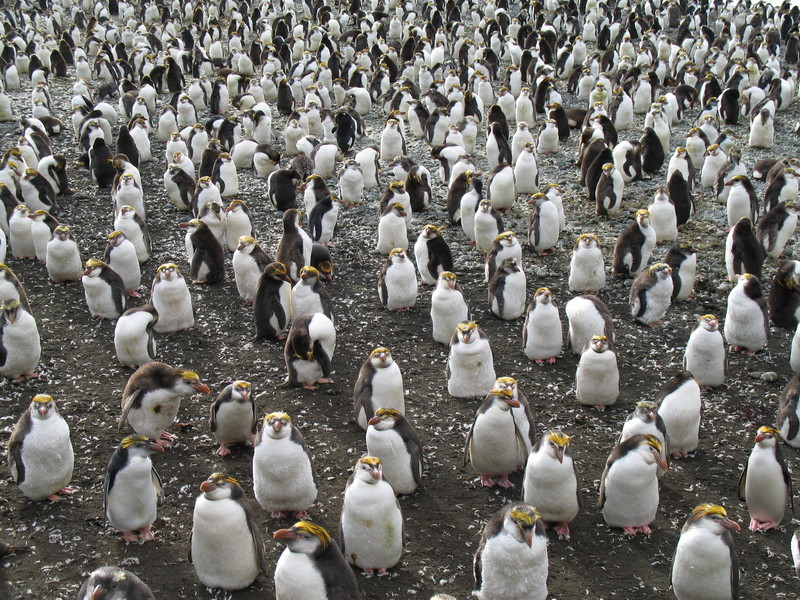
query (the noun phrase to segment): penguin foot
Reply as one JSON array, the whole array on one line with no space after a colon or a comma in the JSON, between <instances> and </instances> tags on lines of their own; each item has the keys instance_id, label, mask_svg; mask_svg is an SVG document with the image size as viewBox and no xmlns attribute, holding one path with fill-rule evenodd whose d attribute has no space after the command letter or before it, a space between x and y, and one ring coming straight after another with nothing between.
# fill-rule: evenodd
<instances>
[{"instance_id":1,"label":"penguin foot","mask_svg":"<svg viewBox=\"0 0 800 600\"><path fill-rule=\"evenodd\" d=\"M284 518L288 517L290 513L287 511L274 511L270 514L272 518Z\"/></svg>"},{"instance_id":2,"label":"penguin foot","mask_svg":"<svg viewBox=\"0 0 800 600\"><path fill-rule=\"evenodd\" d=\"M543 359L535 359L535 363L539 365L551 364L555 364L557 359L555 358L557 357L549 357L551 358Z\"/></svg>"},{"instance_id":3,"label":"penguin foot","mask_svg":"<svg viewBox=\"0 0 800 600\"><path fill-rule=\"evenodd\" d=\"M627 535L635 536L637 532L636 528L632 527L623 527L623 532Z\"/></svg>"},{"instance_id":4,"label":"penguin foot","mask_svg":"<svg viewBox=\"0 0 800 600\"><path fill-rule=\"evenodd\" d=\"M554 251L552 248L551 249L541 250L543 251L539 251L536 253L540 256L547 256L553 253Z\"/></svg>"},{"instance_id":5,"label":"penguin foot","mask_svg":"<svg viewBox=\"0 0 800 600\"><path fill-rule=\"evenodd\" d=\"M493 487L494 483L492 479L487 475L483 474L481 474L480 478L480 482L482 486L487 487Z\"/></svg>"},{"instance_id":6,"label":"penguin foot","mask_svg":"<svg viewBox=\"0 0 800 600\"><path fill-rule=\"evenodd\" d=\"M570 533L569 526L566 522L555 525L554 530L558 535L559 539L566 540L570 540Z\"/></svg>"},{"instance_id":7,"label":"penguin foot","mask_svg":"<svg viewBox=\"0 0 800 600\"><path fill-rule=\"evenodd\" d=\"M123 534L125 541L126 541L130 543L136 543L136 544L140 543L140 541L139 536L138 536L132 531L127 531Z\"/></svg>"},{"instance_id":8,"label":"penguin foot","mask_svg":"<svg viewBox=\"0 0 800 600\"><path fill-rule=\"evenodd\" d=\"M224 444L220 444L218 449L215 452L216 455L221 456L225 456L231 454L231 450Z\"/></svg>"},{"instance_id":9,"label":"penguin foot","mask_svg":"<svg viewBox=\"0 0 800 600\"><path fill-rule=\"evenodd\" d=\"M159 445L165 447L171 446L176 438L177 437L172 434L166 431L161 434L156 442Z\"/></svg>"},{"instance_id":10,"label":"penguin foot","mask_svg":"<svg viewBox=\"0 0 800 600\"><path fill-rule=\"evenodd\" d=\"M135 298L141 298L142 296L142 294L135 290L131 290L130 292L129 290L129 296Z\"/></svg>"},{"instance_id":11,"label":"penguin foot","mask_svg":"<svg viewBox=\"0 0 800 600\"><path fill-rule=\"evenodd\" d=\"M411 307L404 307L402 308L398 308L396 311L397 313L401 313L411 311Z\"/></svg>"},{"instance_id":12,"label":"penguin foot","mask_svg":"<svg viewBox=\"0 0 800 600\"><path fill-rule=\"evenodd\" d=\"M649 525L645 525L640 527L636 528L635 527L636 531L642 533L646 535L650 535L652 532L651 527L650 529Z\"/></svg>"},{"instance_id":13,"label":"penguin foot","mask_svg":"<svg viewBox=\"0 0 800 600\"><path fill-rule=\"evenodd\" d=\"M671 454L672 458L678 459L679 458L686 458L690 456L690 452L675 452Z\"/></svg>"},{"instance_id":14,"label":"penguin foot","mask_svg":"<svg viewBox=\"0 0 800 600\"><path fill-rule=\"evenodd\" d=\"M246 306L253 306L253 301L247 300L249 301L245 301L244 304Z\"/></svg>"},{"instance_id":15,"label":"penguin foot","mask_svg":"<svg viewBox=\"0 0 800 600\"><path fill-rule=\"evenodd\" d=\"M308 515L308 511L304 510L298 510L296 511L292 511L291 514L294 518L301 519L305 519Z\"/></svg>"},{"instance_id":16,"label":"penguin foot","mask_svg":"<svg viewBox=\"0 0 800 600\"><path fill-rule=\"evenodd\" d=\"M508 475L502 475L500 479L496 484L504 488L513 488L514 486L513 482L512 482L508 479Z\"/></svg>"},{"instance_id":17,"label":"penguin foot","mask_svg":"<svg viewBox=\"0 0 800 600\"><path fill-rule=\"evenodd\" d=\"M647 324L648 326L654 329L657 328L664 323L664 320L658 320L660 321L652 322Z\"/></svg>"},{"instance_id":18,"label":"penguin foot","mask_svg":"<svg viewBox=\"0 0 800 600\"><path fill-rule=\"evenodd\" d=\"M151 526L149 525L141 529L140 538L140 544L148 541L154 541L155 539Z\"/></svg>"},{"instance_id":19,"label":"penguin foot","mask_svg":"<svg viewBox=\"0 0 800 600\"><path fill-rule=\"evenodd\" d=\"M31 372L33 373L27 373L20 375L20 376L13 379L15 381L25 381L29 379L34 379L39 377L39 373Z\"/></svg>"},{"instance_id":20,"label":"penguin foot","mask_svg":"<svg viewBox=\"0 0 800 600\"><path fill-rule=\"evenodd\" d=\"M318 389L318 386L310 383L305 383L301 386L305 389L313 391Z\"/></svg>"},{"instance_id":21,"label":"penguin foot","mask_svg":"<svg viewBox=\"0 0 800 600\"><path fill-rule=\"evenodd\" d=\"M332 379L325 377L316 380L316 383L321 384L329 384L333 383Z\"/></svg>"},{"instance_id":22,"label":"penguin foot","mask_svg":"<svg viewBox=\"0 0 800 600\"><path fill-rule=\"evenodd\" d=\"M604 405L597 404L592 407L599 411L604 412L608 406Z\"/></svg>"},{"instance_id":23,"label":"penguin foot","mask_svg":"<svg viewBox=\"0 0 800 600\"><path fill-rule=\"evenodd\" d=\"M750 531L761 531L765 532L776 528L778 524L770 521L761 521L756 519L752 519L749 526Z\"/></svg>"}]
</instances>

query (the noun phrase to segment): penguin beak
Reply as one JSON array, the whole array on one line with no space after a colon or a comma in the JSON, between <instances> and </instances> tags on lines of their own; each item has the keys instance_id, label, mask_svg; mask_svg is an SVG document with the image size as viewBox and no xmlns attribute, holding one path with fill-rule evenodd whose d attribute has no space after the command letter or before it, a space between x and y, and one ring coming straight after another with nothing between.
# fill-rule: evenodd
<instances>
[{"instance_id":1,"label":"penguin beak","mask_svg":"<svg viewBox=\"0 0 800 600\"><path fill-rule=\"evenodd\" d=\"M456 285L456 282L457 281L449 279L451 280L447 280L448 287L451 289L455 289Z\"/></svg>"},{"instance_id":2,"label":"penguin beak","mask_svg":"<svg viewBox=\"0 0 800 600\"><path fill-rule=\"evenodd\" d=\"M202 483L199 487L200 491L205 493L206 492L210 492L217 488L217 485L213 482L209 480L207 480Z\"/></svg>"},{"instance_id":3,"label":"penguin beak","mask_svg":"<svg viewBox=\"0 0 800 600\"><path fill-rule=\"evenodd\" d=\"M771 434L770 434L759 432L755 438L755 443L758 443L769 438Z\"/></svg>"},{"instance_id":4,"label":"penguin beak","mask_svg":"<svg viewBox=\"0 0 800 600\"><path fill-rule=\"evenodd\" d=\"M668 471L668 464L665 457L664 457L659 453L654 450L652 453L659 468L661 468L664 472Z\"/></svg>"},{"instance_id":5,"label":"penguin beak","mask_svg":"<svg viewBox=\"0 0 800 600\"><path fill-rule=\"evenodd\" d=\"M731 531L736 532L740 531L740 527L738 523L729 518L724 518L719 521L720 524Z\"/></svg>"},{"instance_id":6,"label":"penguin beak","mask_svg":"<svg viewBox=\"0 0 800 600\"><path fill-rule=\"evenodd\" d=\"M374 426L383 421L382 417L375 416L368 420L368 425L370 425Z\"/></svg>"},{"instance_id":7,"label":"penguin beak","mask_svg":"<svg viewBox=\"0 0 800 600\"><path fill-rule=\"evenodd\" d=\"M100 585L98 585L93 588L90 598L90 600L101 600L106 590Z\"/></svg>"},{"instance_id":8,"label":"penguin beak","mask_svg":"<svg viewBox=\"0 0 800 600\"><path fill-rule=\"evenodd\" d=\"M48 407L45 405L40 405L37 410L42 418L46 417L48 411Z\"/></svg>"},{"instance_id":9,"label":"penguin beak","mask_svg":"<svg viewBox=\"0 0 800 600\"><path fill-rule=\"evenodd\" d=\"M519 401L512 398L513 399L507 399L505 400L508 405L513 408L517 408L521 407Z\"/></svg>"},{"instance_id":10,"label":"penguin beak","mask_svg":"<svg viewBox=\"0 0 800 600\"><path fill-rule=\"evenodd\" d=\"M376 480L380 480L382 475L381 476L381 471L377 469L370 469L370 473L372 477Z\"/></svg>"},{"instance_id":11,"label":"penguin beak","mask_svg":"<svg viewBox=\"0 0 800 600\"><path fill-rule=\"evenodd\" d=\"M154 440L151 440L151 441L147 446L148 449L156 452L160 452L162 453L165 451L163 446Z\"/></svg>"},{"instance_id":12,"label":"penguin beak","mask_svg":"<svg viewBox=\"0 0 800 600\"><path fill-rule=\"evenodd\" d=\"M280 529L273 534L273 538L277 540L283 541L287 541L295 538L297 533L292 529Z\"/></svg>"},{"instance_id":13,"label":"penguin beak","mask_svg":"<svg viewBox=\"0 0 800 600\"><path fill-rule=\"evenodd\" d=\"M283 423L281 421L277 420L272 424L273 431L277 433L281 431L283 427Z\"/></svg>"},{"instance_id":14,"label":"penguin beak","mask_svg":"<svg viewBox=\"0 0 800 600\"><path fill-rule=\"evenodd\" d=\"M563 461L565 450L566 449L562 446L556 446L555 451L556 458L558 459L559 463L563 464Z\"/></svg>"},{"instance_id":15,"label":"penguin beak","mask_svg":"<svg viewBox=\"0 0 800 600\"><path fill-rule=\"evenodd\" d=\"M533 531L530 529L526 529L524 532L524 536L525 542L529 548L532 546L533 535Z\"/></svg>"},{"instance_id":16,"label":"penguin beak","mask_svg":"<svg viewBox=\"0 0 800 600\"><path fill-rule=\"evenodd\" d=\"M204 384L200 383L195 383L190 386L200 392L204 394L210 394L211 392L210 388Z\"/></svg>"}]
</instances>

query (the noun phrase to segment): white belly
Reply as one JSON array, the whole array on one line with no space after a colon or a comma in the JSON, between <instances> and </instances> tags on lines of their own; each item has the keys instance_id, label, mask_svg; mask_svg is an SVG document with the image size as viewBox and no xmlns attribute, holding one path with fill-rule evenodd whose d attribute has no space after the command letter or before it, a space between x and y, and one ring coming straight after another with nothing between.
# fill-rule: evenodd
<instances>
[{"instance_id":1,"label":"white belly","mask_svg":"<svg viewBox=\"0 0 800 600\"><path fill-rule=\"evenodd\" d=\"M400 560L403 545L402 534L403 520L392 488L386 481L379 481L373 484L355 480L345 492L341 518L341 525L345 557L352 564L363 569L391 568Z\"/></svg>"},{"instance_id":2,"label":"white belly","mask_svg":"<svg viewBox=\"0 0 800 600\"><path fill-rule=\"evenodd\" d=\"M576 395L579 402L585 405L610 405L615 402L619 394L619 375L615 353L609 350L602 353L595 352L588 348L581 356L576 373Z\"/></svg>"},{"instance_id":3,"label":"white belly","mask_svg":"<svg viewBox=\"0 0 800 600\"><path fill-rule=\"evenodd\" d=\"M655 464L647 464L634 450L616 461L609 471L605 481L605 503L602 510L605 521L610 527L639 527L650 524L655 518L659 502L658 480L656 474L657 468Z\"/></svg>"},{"instance_id":4,"label":"white belly","mask_svg":"<svg viewBox=\"0 0 800 600\"><path fill-rule=\"evenodd\" d=\"M788 497L788 489L784 481L780 465L775 458L774 450L770 448L762 448L755 446L748 460L745 487L745 495L748 510L752 518L764 521L771 521L779 523L783 518Z\"/></svg>"},{"instance_id":5,"label":"white belly","mask_svg":"<svg viewBox=\"0 0 800 600\"><path fill-rule=\"evenodd\" d=\"M295 553L285 549L278 560L275 568L274 579L276 600L328 600L325 584L321 574L307 554Z\"/></svg>"},{"instance_id":6,"label":"white belly","mask_svg":"<svg viewBox=\"0 0 800 600\"><path fill-rule=\"evenodd\" d=\"M450 375L448 379L448 392L451 396L464 398L477 397L482 397L490 392L496 379L492 353L488 341L480 339L469 344L458 343L451 348L448 358L448 365L450 369Z\"/></svg>"},{"instance_id":7,"label":"white belly","mask_svg":"<svg viewBox=\"0 0 800 600\"><path fill-rule=\"evenodd\" d=\"M473 428L469 451L470 460L475 471L481 474L492 475L506 475L514 471L519 464L520 450L519 443L516 437L516 432L512 412L492 407L484 413L477 415Z\"/></svg>"},{"instance_id":8,"label":"white belly","mask_svg":"<svg viewBox=\"0 0 800 600\"><path fill-rule=\"evenodd\" d=\"M0 369L0 374L10 378L15 378L25 374L33 372L38 364L41 354L40 338L35 319L27 313L23 315L18 314L18 319L13 323L7 323L2 330L2 342L7 351L6 362Z\"/></svg>"},{"instance_id":9,"label":"white belly","mask_svg":"<svg viewBox=\"0 0 800 600\"><path fill-rule=\"evenodd\" d=\"M503 533L488 539L481 556L482 570L482 588L476 595L482 600L545 600L547 596L548 557L546 538L534 535L531 548Z\"/></svg>"},{"instance_id":10,"label":"white belly","mask_svg":"<svg viewBox=\"0 0 800 600\"><path fill-rule=\"evenodd\" d=\"M721 537L700 527L694 527L681 534L674 557L672 569L672 582L675 595L678 600L732 600L733 596L731 584L731 565L730 551Z\"/></svg>"},{"instance_id":11,"label":"white belly","mask_svg":"<svg viewBox=\"0 0 800 600\"><path fill-rule=\"evenodd\" d=\"M411 458L401 437L392 431L378 431L374 427L367 429L366 435L367 451L368 455L380 458L384 476L397 494L411 494L416 490L417 485L412 472Z\"/></svg>"},{"instance_id":12,"label":"white belly","mask_svg":"<svg viewBox=\"0 0 800 600\"><path fill-rule=\"evenodd\" d=\"M316 498L317 490L313 477L310 460L301 446L289 440L275 440L265 435L254 451L253 464L253 482L255 496L262 508L270 512L281 511L298 511L308 509Z\"/></svg>"},{"instance_id":13,"label":"white belly","mask_svg":"<svg viewBox=\"0 0 800 600\"><path fill-rule=\"evenodd\" d=\"M720 386L724 380L725 374L725 352L724 341L719 331L711 332L699 327L691 335L687 344L685 355L685 367L693 376L701 386Z\"/></svg>"},{"instance_id":14,"label":"white belly","mask_svg":"<svg viewBox=\"0 0 800 600\"><path fill-rule=\"evenodd\" d=\"M191 328L194 324L194 315L191 298L187 285L183 279L171 281L161 280L155 285L151 300L159 315L159 320L154 326L154 330L159 333L166 333Z\"/></svg>"},{"instance_id":15,"label":"white belly","mask_svg":"<svg viewBox=\"0 0 800 600\"><path fill-rule=\"evenodd\" d=\"M33 426L24 439L22 458L25 470L25 479L19 486L24 495L33 500L42 500L48 496L57 492L69 484L73 472L74 458L68 425L62 417L55 415L45 420L33 419Z\"/></svg>"},{"instance_id":16,"label":"white belly","mask_svg":"<svg viewBox=\"0 0 800 600\"><path fill-rule=\"evenodd\" d=\"M443 344L448 345L459 323L468 319L468 308L461 294L454 290L445 290L435 289L431 297L431 316L434 341Z\"/></svg>"},{"instance_id":17,"label":"white belly","mask_svg":"<svg viewBox=\"0 0 800 600\"><path fill-rule=\"evenodd\" d=\"M524 483L524 502L536 507L545 522L569 523L577 516L579 508L577 495L578 485L571 458L565 457L563 463L548 455L539 453L531 456L526 467Z\"/></svg>"},{"instance_id":18,"label":"white belly","mask_svg":"<svg viewBox=\"0 0 800 600\"><path fill-rule=\"evenodd\" d=\"M533 360L541 360L559 356L563 342L563 334L561 321L557 309L552 303L538 305L528 314L525 325L526 329L526 342L524 350L527 357Z\"/></svg>"},{"instance_id":19,"label":"white belly","mask_svg":"<svg viewBox=\"0 0 800 600\"><path fill-rule=\"evenodd\" d=\"M108 504L106 514L109 523L116 529L123 532L138 530L150 525L154 522L157 516L157 506L156 495L152 482L152 464L149 458L131 457L129 464L122 470L116 474L114 484L108 495Z\"/></svg>"}]
</instances>

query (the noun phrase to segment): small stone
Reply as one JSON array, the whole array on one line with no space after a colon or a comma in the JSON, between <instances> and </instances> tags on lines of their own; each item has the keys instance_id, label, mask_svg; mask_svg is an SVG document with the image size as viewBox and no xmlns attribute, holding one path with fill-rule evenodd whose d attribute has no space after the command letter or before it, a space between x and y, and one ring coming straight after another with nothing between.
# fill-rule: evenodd
<instances>
[{"instance_id":1,"label":"small stone","mask_svg":"<svg viewBox=\"0 0 800 600\"><path fill-rule=\"evenodd\" d=\"M755 372L749 372L748 375L752 378L757 379L761 379L762 377L762 373L757 371L753 371Z\"/></svg>"},{"instance_id":2,"label":"small stone","mask_svg":"<svg viewBox=\"0 0 800 600\"><path fill-rule=\"evenodd\" d=\"M760 379L767 382L773 382L777 381L778 377L777 373L775 372L765 372L761 374Z\"/></svg>"}]
</instances>

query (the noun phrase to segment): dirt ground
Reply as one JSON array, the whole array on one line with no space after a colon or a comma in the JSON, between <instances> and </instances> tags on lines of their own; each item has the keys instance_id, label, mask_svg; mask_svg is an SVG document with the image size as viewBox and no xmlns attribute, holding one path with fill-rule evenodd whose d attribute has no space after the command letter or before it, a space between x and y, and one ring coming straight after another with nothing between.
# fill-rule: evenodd
<instances>
[{"instance_id":1,"label":"dirt ground","mask_svg":"<svg viewBox=\"0 0 800 600\"><path fill-rule=\"evenodd\" d=\"M497 376L514 376L530 401L538 429L559 427L573 437L572 450L583 476L583 508L571 528L572 540L559 542L550 531L550 593L553 598L669 598L670 562L682 524L692 508L703 501L723 504L744 529L734 536L740 561L742 599L798 598L798 586L788 546L794 527L789 510L779 531L749 533L747 508L737 500L737 481L758 427L773 422L780 390L792 375L788 362L791 332L773 329L767 350L754 356L731 355L726 385L704 394L700 446L695 456L674 462L661 485L661 503L651 536L630 538L606 526L596 506L602 467L636 401L653 398L660 385L680 370L684 346L697 315L712 313L724 317L727 293L724 283L724 206L697 192L698 213L679 237L702 248L695 299L670 308L666 325L652 331L633 324L628 307L628 286L612 279L600 295L614 314L622 386L619 401L605 413L579 406L573 390L577 360L567 349L555 365L536 366L521 351L522 322L497 321L488 311L482 258L456 227L444 233L456 259L455 270L492 345ZM334 303L338 336L332 383L314 391L280 388L286 371L281 344L248 341L254 332L252 311L238 297L229 261L227 283L216 286L189 285L197 307L196 326L189 331L157 336L159 360L197 371L215 394L235 378L253 383L261 415L281 409L294 417L312 451L321 491L310 515L336 537L343 489L353 464L366 450L363 433L350 421L353 386L361 363L375 346L390 347L404 374L407 412L425 447L426 469L419 491L401 500L407 538L402 562L385 577L357 577L364 599L427 598L438 592L468 599L473 588L472 560L484 522L506 503L521 497L521 473L513 474L514 490L484 489L463 459L464 439L480 401L455 400L447 394L444 373L447 349L431 340L430 288L422 287L414 310L399 315L381 308L376 281L382 259L371 250L376 239L378 190L371 190L363 207L342 209L333 252L336 279L328 287ZM148 583L158 598L272 598L272 572L282 548L270 535L292 521L276 520L251 501L266 543L268 570L251 588L230 594L202 587L187 558L193 506L199 484L215 470L235 476L252 498L252 448L238 447L230 457L217 458L207 414L213 395L183 402L176 445L154 459L165 485L166 497L154 526L156 542L130 546L103 519L102 481L109 458L122 435L117 430L120 396L131 371L118 365L113 348L113 322L91 320L81 286L56 286L48 280L44 265L9 258L8 263L25 285L42 337L41 377L24 383L0 382L0 438L5 444L17 419L36 393L51 393L70 426L76 458L72 498L56 504L28 502L6 474L0 481L0 539L32 547L30 553L4 559L0 571L0 597L72 599L86 574L100 565L124 565ZM530 290L547 285L561 308L571 296L566 284L571 247L578 233L597 232L609 265L615 238L638 208L645 207L666 173L626 188L623 213L615 220L598 219L576 182L576 132L555 156L539 157L543 180L565 185L567 224L555 253L542 258L525 246L523 260ZM178 213L168 202L162 187L163 151L153 137L154 160L141 168L155 252L142 271L145 293L158 265L174 260L189 277ZM97 190L84 170L69 171L75 195L63 199L57 219L73 228L84 258L100 257L113 222L108 190ZM279 239L279 219L264 195L265 183L248 170L240 173L242 197L253 211L262 245L273 252ZM412 241L425 223L444 224L446 188L440 183L426 143L410 140L410 154L430 168L435 184L435 205L428 214L413 217ZM796 154L796 136L790 131L798 115L798 101L779 118L778 146L772 151L745 152L747 165L766 155ZM72 79L51 82L55 114L68 121ZM524 240L530 208L522 201L504 219ZM383 119L376 108L367 120L367 136L357 142L356 150L377 142ZM69 131L54 140L56 148L74 162L78 145ZM24 90L13 94L18 114L27 114L30 88L26 80ZM3 151L20 133L14 123L0 125ZM690 126L687 118L673 131L673 149ZM753 378L751 372L777 372L775 383ZM797 472L797 451L784 447L790 467ZM639 131L627 131L620 139L638 138ZM746 142L745 119L736 130ZM278 137L286 120L274 119ZM668 248L661 244L654 257L661 258ZM776 264L764 269L771 280ZM482 151L477 162L486 170Z\"/></svg>"}]
</instances>

